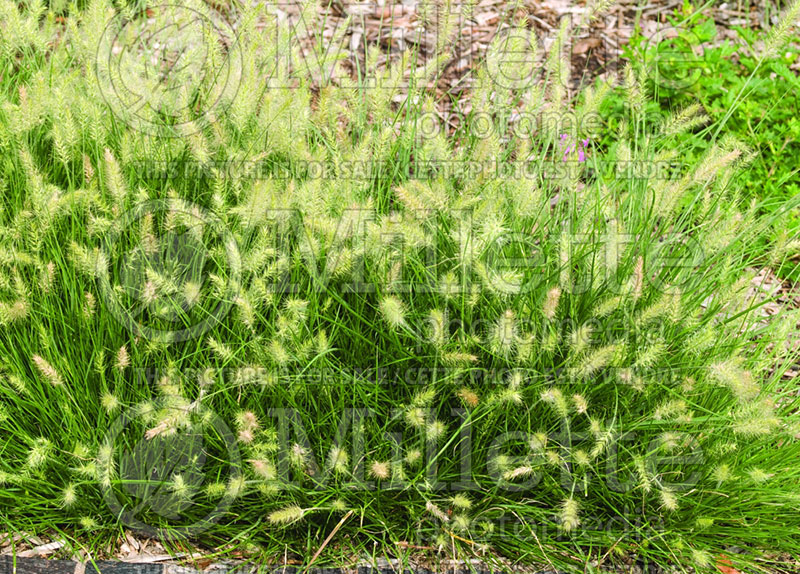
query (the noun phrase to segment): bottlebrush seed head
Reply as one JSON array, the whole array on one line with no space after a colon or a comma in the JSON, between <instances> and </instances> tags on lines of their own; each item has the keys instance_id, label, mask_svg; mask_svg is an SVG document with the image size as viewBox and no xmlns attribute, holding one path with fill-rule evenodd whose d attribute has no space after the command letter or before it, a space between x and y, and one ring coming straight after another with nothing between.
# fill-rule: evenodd
<instances>
[{"instance_id":1,"label":"bottlebrush seed head","mask_svg":"<svg viewBox=\"0 0 800 574\"><path fill-rule=\"evenodd\" d=\"M451 504L455 509L462 510L468 510L472 507L472 502L467 495L460 493L451 498Z\"/></svg>"},{"instance_id":2,"label":"bottlebrush seed head","mask_svg":"<svg viewBox=\"0 0 800 574\"><path fill-rule=\"evenodd\" d=\"M558 287L553 287L547 292L543 307L543 314L546 319L551 320L555 317L561 294L561 289Z\"/></svg>"},{"instance_id":3,"label":"bottlebrush seed head","mask_svg":"<svg viewBox=\"0 0 800 574\"><path fill-rule=\"evenodd\" d=\"M54 386L58 386L62 385L64 381L58 372L49 362L39 355L33 355L31 359L43 377Z\"/></svg>"},{"instance_id":4,"label":"bottlebrush seed head","mask_svg":"<svg viewBox=\"0 0 800 574\"><path fill-rule=\"evenodd\" d=\"M111 393L105 392L101 397L101 404L103 408L107 413L111 413L115 411L120 407L120 403L117 397Z\"/></svg>"},{"instance_id":5,"label":"bottlebrush seed head","mask_svg":"<svg viewBox=\"0 0 800 574\"><path fill-rule=\"evenodd\" d=\"M469 408L475 408L479 403L479 396L473 390L463 387L458 390L456 394L464 405Z\"/></svg>"},{"instance_id":6,"label":"bottlebrush seed head","mask_svg":"<svg viewBox=\"0 0 800 574\"><path fill-rule=\"evenodd\" d=\"M77 488L75 484L71 483L66 486L62 492L61 503L64 508L69 508L73 506L77 501Z\"/></svg>"},{"instance_id":7,"label":"bottlebrush seed head","mask_svg":"<svg viewBox=\"0 0 800 574\"><path fill-rule=\"evenodd\" d=\"M405 324L405 309L403 303L397 298L393 296L387 296L380 302L379 309L384 319L392 329L397 329Z\"/></svg>"},{"instance_id":8,"label":"bottlebrush seed head","mask_svg":"<svg viewBox=\"0 0 800 574\"><path fill-rule=\"evenodd\" d=\"M336 446L331 449L329 456L329 466L337 473L346 473L348 470L349 460L349 456L345 449L338 446Z\"/></svg>"},{"instance_id":9,"label":"bottlebrush seed head","mask_svg":"<svg viewBox=\"0 0 800 574\"><path fill-rule=\"evenodd\" d=\"M296 505L292 505L282 509L274 511L268 515L268 521L274 525L288 525L302 520L305 514L305 510Z\"/></svg>"},{"instance_id":10,"label":"bottlebrush seed head","mask_svg":"<svg viewBox=\"0 0 800 574\"><path fill-rule=\"evenodd\" d=\"M426 510L435 517L442 522L449 522L450 520L449 516L440 508L429 500L426 504Z\"/></svg>"},{"instance_id":11,"label":"bottlebrush seed head","mask_svg":"<svg viewBox=\"0 0 800 574\"><path fill-rule=\"evenodd\" d=\"M115 368L120 371L124 370L126 368L130 365L130 357L127 348L124 344L117 352L116 359Z\"/></svg>"},{"instance_id":12,"label":"bottlebrush seed head","mask_svg":"<svg viewBox=\"0 0 800 574\"><path fill-rule=\"evenodd\" d=\"M426 430L426 439L430 442L436 442L445 434L446 430L446 424L440 421L436 420L427 425Z\"/></svg>"},{"instance_id":13,"label":"bottlebrush seed head","mask_svg":"<svg viewBox=\"0 0 800 574\"><path fill-rule=\"evenodd\" d=\"M571 497L566 499L562 502L560 514L560 526L565 532L569 532L575 529L580 524L579 515L579 503L573 498Z\"/></svg>"},{"instance_id":14,"label":"bottlebrush seed head","mask_svg":"<svg viewBox=\"0 0 800 574\"><path fill-rule=\"evenodd\" d=\"M391 472L389 463L382 461L374 461L370 467L369 473L372 478L379 480L387 480L390 476Z\"/></svg>"}]
</instances>

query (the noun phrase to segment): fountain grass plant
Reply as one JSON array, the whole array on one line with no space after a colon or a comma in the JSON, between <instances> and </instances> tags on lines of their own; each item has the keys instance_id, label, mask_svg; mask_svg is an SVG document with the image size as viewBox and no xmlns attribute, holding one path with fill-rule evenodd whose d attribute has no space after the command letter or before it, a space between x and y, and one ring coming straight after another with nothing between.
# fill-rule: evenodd
<instances>
[{"instance_id":1,"label":"fountain grass plant","mask_svg":"<svg viewBox=\"0 0 800 574\"><path fill-rule=\"evenodd\" d=\"M800 455L797 382L782 376L798 357L792 342L796 313L767 318L759 310L771 299L750 288L758 267L785 260L791 243L763 252L763 239L782 210L763 215L756 201L743 201L736 182L752 153L690 106L657 126L643 120L645 70L632 65L622 79L628 109L610 147L593 143L605 120L598 111L611 86L599 82L569 97L564 25L549 52L544 76L504 87L496 72L509 64L496 41L475 76L463 129L451 136L437 121L429 84L440 73L457 26L445 20L439 53L424 67L409 52L384 69L371 49L363 70L347 71L334 52L309 59L266 5L222 17L206 4L115 8L101 0L58 17L40 2L0 2L0 193L0 525L9 532L61 537L95 556L112 551L126 529L159 539L176 552L186 539L219 555L243 553L270 564L289 559L339 566L376 558L480 559L491 564L545 564L569 570L636 559L712 572L722 553L737 567L759 567L765 551L798 554ZM698 163L685 164L682 133L703 130L714 143ZM521 22L514 22L516 49L537 45ZM157 43L179 54L163 68ZM515 118L545 118L526 131Z\"/></svg>"}]
</instances>

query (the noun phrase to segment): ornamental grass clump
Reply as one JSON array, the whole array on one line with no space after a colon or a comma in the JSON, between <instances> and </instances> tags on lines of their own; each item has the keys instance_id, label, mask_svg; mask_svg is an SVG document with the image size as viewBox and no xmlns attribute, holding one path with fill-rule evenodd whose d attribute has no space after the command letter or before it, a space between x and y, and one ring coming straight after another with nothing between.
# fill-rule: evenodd
<instances>
[{"instance_id":1,"label":"ornamental grass clump","mask_svg":"<svg viewBox=\"0 0 800 574\"><path fill-rule=\"evenodd\" d=\"M619 88L598 82L568 99L565 24L549 50L543 75L521 83L502 82L503 43L494 41L468 95L462 130L430 129L435 83L459 29L444 19L437 53L421 68L410 51L381 68L371 50L364 69L347 70L336 53L306 54L293 36L279 35L279 16L266 5L227 13L236 33L228 36L222 15L203 3L116 10L106 0L93 0L59 18L42 4L0 1L0 324L0 510L5 528L37 535L66 531L94 550L112 548L122 528L262 556L306 560L324 545L317 563L402 552L496 561L509 558L566 568L635 558L706 569L723 552L736 564L753 563L765 549L798 553L800 456L797 382L782 376L798 355L786 341L798 316L765 319L749 282L764 261L763 240L780 209L767 214L741 198L736 176L753 156L742 143L722 135L696 163L680 135L707 122L698 106L678 111L661 125L644 121L646 69L629 68ZM169 42L208 43L208 53L171 69L168 90L144 72L129 34L160 21L180 22L192 15ZM612 88L624 91L628 107L610 146L597 145L604 100ZM548 118L526 131L508 118ZM478 117L491 120L490 134L469 130ZM539 43L519 20L508 29L529 40ZM196 33L191 17L215 24ZM123 87L145 90L148 100L137 99ZM302 16L313 22L316 6L307 4Z\"/></svg>"}]
</instances>

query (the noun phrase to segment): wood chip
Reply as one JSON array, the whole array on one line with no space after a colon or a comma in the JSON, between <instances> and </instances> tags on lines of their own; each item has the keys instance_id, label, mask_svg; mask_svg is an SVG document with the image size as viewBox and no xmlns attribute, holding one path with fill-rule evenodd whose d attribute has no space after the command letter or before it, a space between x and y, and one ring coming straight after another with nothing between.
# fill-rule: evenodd
<instances>
[{"instance_id":1,"label":"wood chip","mask_svg":"<svg viewBox=\"0 0 800 574\"><path fill-rule=\"evenodd\" d=\"M44 544L41 544L31 549L17 553L18 556L23 557L42 557L47 556L66 545L66 541L62 539L56 541Z\"/></svg>"}]
</instances>

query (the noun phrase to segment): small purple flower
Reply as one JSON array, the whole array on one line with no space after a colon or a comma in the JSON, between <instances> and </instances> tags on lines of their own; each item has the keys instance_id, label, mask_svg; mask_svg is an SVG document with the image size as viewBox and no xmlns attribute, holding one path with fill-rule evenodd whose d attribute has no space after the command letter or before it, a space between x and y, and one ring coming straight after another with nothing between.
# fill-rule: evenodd
<instances>
[{"instance_id":1,"label":"small purple flower","mask_svg":"<svg viewBox=\"0 0 800 574\"><path fill-rule=\"evenodd\" d=\"M586 139L582 140L582 147L579 151L579 156L578 161L582 163L585 162L586 158L584 151L588 146L590 141L591 140L587 137Z\"/></svg>"},{"instance_id":2,"label":"small purple flower","mask_svg":"<svg viewBox=\"0 0 800 574\"><path fill-rule=\"evenodd\" d=\"M563 150L563 154L562 161L566 162L569 155L576 150L575 144L567 143L568 138L568 134L562 134L560 138L561 142L559 145ZM582 163L586 161L586 155L584 150L587 148L590 142L590 137L580 141L581 146L578 150L578 162Z\"/></svg>"}]
</instances>

